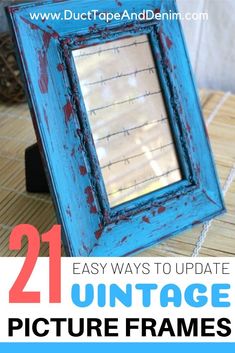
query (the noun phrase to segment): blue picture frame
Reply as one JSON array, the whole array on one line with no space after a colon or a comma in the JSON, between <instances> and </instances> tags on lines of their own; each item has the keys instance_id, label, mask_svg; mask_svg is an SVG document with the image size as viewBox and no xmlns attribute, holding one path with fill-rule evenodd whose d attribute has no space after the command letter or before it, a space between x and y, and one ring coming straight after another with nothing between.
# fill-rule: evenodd
<instances>
[{"instance_id":1,"label":"blue picture frame","mask_svg":"<svg viewBox=\"0 0 235 353\"><path fill-rule=\"evenodd\" d=\"M69 9L72 13L85 12L96 9L100 12L123 13L124 9L137 14L150 9L154 14L177 13L177 8L174 0L141 0L101 1L93 0L48 1L16 5L6 8L18 51L19 60L25 79L32 116L59 221L62 224L65 248L69 256L128 256L160 242L167 238L221 214L225 208L216 172L196 90L180 23L177 19L172 21L156 18L149 20L115 19L107 23L98 18L94 21L88 19L80 21L73 19L67 22L61 21L32 19L32 13L62 13ZM178 182L111 209L108 202L83 98L73 60L72 50L129 36L135 36L146 33L150 41L166 105L183 178Z\"/></svg>"}]
</instances>

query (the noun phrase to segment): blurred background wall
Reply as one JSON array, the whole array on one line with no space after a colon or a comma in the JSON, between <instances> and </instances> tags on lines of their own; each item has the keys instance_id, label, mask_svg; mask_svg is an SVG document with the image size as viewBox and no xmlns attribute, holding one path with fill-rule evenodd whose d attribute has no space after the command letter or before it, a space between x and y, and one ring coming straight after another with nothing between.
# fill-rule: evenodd
<instances>
[{"instance_id":1,"label":"blurred background wall","mask_svg":"<svg viewBox=\"0 0 235 353\"><path fill-rule=\"evenodd\" d=\"M183 26L191 60L196 79L200 88L204 88L235 92L235 5L235 0L177 0L179 10L184 13L189 12L209 12L209 21L183 21ZM0 0L0 32L7 30L7 25L3 8L5 6L11 2L23 2L21 1L10 1Z\"/></svg>"},{"instance_id":2,"label":"blurred background wall","mask_svg":"<svg viewBox=\"0 0 235 353\"><path fill-rule=\"evenodd\" d=\"M235 93L235 10L235 0L177 0L178 5L180 12L208 12L209 16L209 21L183 21L182 25L184 29L193 68L199 87L227 91L231 91Z\"/></svg>"}]
</instances>

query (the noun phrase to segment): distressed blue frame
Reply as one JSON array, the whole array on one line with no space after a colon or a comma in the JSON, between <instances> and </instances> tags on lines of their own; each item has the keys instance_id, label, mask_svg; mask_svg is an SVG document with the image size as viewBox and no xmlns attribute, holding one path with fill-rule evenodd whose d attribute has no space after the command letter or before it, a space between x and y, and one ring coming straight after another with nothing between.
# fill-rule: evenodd
<instances>
[{"instance_id":1,"label":"distressed blue frame","mask_svg":"<svg viewBox=\"0 0 235 353\"><path fill-rule=\"evenodd\" d=\"M68 256L126 256L142 250L197 224L208 220L222 213L225 209L203 120L181 27L179 21L155 20L137 22L118 20L105 23L99 20L93 21L39 21L30 19L30 13L61 13L65 10L86 12L92 9L97 9L101 12L121 12L125 9L139 13L144 9L162 13L167 12L177 12L175 0L144 0L140 1L126 0L119 1L113 0L100 1L96 0L65 0L26 4L8 7L8 16L14 33L22 68L25 78L33 121L44 161L59 220L63 226L64 242ZM150 41L164 96L183 177L181 181L126 203L110 209L91 132L80 86L72 55L72 50L99 43L140 34L147 34Z\"/></svg>"}]
</instances>

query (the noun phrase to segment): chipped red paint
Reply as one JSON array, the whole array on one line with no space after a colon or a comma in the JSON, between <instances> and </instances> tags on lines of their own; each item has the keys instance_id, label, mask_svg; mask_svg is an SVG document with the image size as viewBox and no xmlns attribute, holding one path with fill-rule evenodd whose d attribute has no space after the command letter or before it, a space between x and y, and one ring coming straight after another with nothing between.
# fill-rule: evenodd
<instances>
[{"instance_id":1,"label":"chipped red paint","mask_svg":"<svg viewBox=\"0 0 235 353\"><path fill-rule=\"evenodd\" d=\"M161 205L158 209L158 214L160 214L166 211L166 207L162 206Z\"/></svg>"},{"instance_id":2,"label":"chipped red paint","mask_svg":"<svg viewBox=\"0 0 235 353\"><path fill-rule=\"evenodd\" d=\"M157 9L154 9L154 14L156 14L160 13L160 9L159 8L155 8Z\"/></svg>"},{"instance_id":3,"label":"chipped red paint","mask_svg":"<svg viewBox=\"0 0 235 353\"><path fill-rule=\"evenodd\" d=\"M48 64L47 57L45 51L41 51L41 50L38 52L39 64L40 75L39 80L39 86L41 93L45 94L46 93L48 92L48 81L49 83L48 74Z\"/></svg>"},{"instance_id":4,"label":"chipped red paint","mask_svg":"<svg viewBox=\"0 0 235 353\"><path fill-rule=\"evenodd\" d=\"M57 66L57 70L60 72L64 71L64 69L65 69L63 64L61 63L60 62Z\"/></svg>"},{"instance_id":5,"label":"chipped red paint","mask_svg":"<svg viewBox=\"0 0 235 353\"><path fill-rule=\"evenodd\" d=\"M161 45L163 52L164 54L166 51L164 39L164 34L162 28L163 27L160 27L158 33L159 37L159 41Z\"/></svg>"},{"instance_id":6,"label":"chipped red paint","mask_svg":"<svg viewBox=\"0 0 235 353\"><path fill-rule=\"evenodd\" d=\"M49 48L50 42L53 37L53 39L57 39L59 38L59 34L58 33L54 31L55 32L49 33L51 32L44 32L43 35L43 41L44 49L47 50Z\"/></svg>"},{"instance_id":7,"label":"chipped red paint","mask_svg":"<svg viewBox=\"0 0 235 353\"><path fill-rule=\"evenodd\" d=\"M87 36L83 35L78 35L80 36L76 36L74 39L74 40L76 44L81 44L79 43L83 42L87 40Z\"/></svg>"},{"instance_id":8,"label":"chipped red paint","mask_svg":"<svg viewBox=\"0 0 235 353\"><path fill-rule=\"evenodd\" d=\"M87 203L89 204L93 204L94 200L93 192L91 187L89 186L85 189L85 193L87 194Z\"/></svg>"},{"instance_id":9,"label":"chipped red paint","mask_svg":"<svg viewBox=\"0 0 235 353\"><path fill-rule=\"evenodd\" d=\"M97 209L94 203L95 199L94 201L93 191L91 187L89 186L85 189L85 193L87 196L87 201L86 199L88 206L89 204L90 209L90 213L92 214L96 214L97 213Z\"/></svg>"},{"instance_id":10,"label":"chipped red paint","mask_svg":"<svg viewBox=\"0 0 235 353\"><path fill-rule=\"evenodd\" d=\"M128 23L130 24L125 25L125 29L126 28L130 29L134 27L134 24L132 23Z\"/></svg>"},{"instance_id":11,"label":"chipped red paint","mask_svg":"<svg viewBox=\"0 0 235 353\"><path fill-rule=\"evenodd\" d=\"M70 38L66 38L63 42L63 45L67 45L71 43L71 39Z\"/></svg>"},{"instance_id":12,"label":"chipped red paint","mask_svg":"<svg viewBox=\"0 0 235 353\"><path fill-rule=\"evenodd\" d=\"M99 229L93 234L95 234L95 238L98 240L101 236L103 232L103 227L101 223L99 225Z\"/></svg>"},{"instance_id":13,"label":"chipped red paint","mask_svg":"<svg viewBox=\"0 0 235 353\"><path fill-rule=\"evenodd\" d=\"M101 237L102 233L102 230L101 229L95 232L95 236L97 240Z\"/></svg>"},{"instance_id":14,"label":"chipped red paint","mask_svg":"<svg viewBox=\"0 0 235 353\"><path fill-rule=\"evenodd\" d=\"M13 14L18 10L20 9L16 7L8 7L7 5L6 9L7 7L7 11L11 14Z\"/></svg>"},{"instance_id":15,"label":"chipped red paint","mask_svg":"<svg viewBox=\"0 0 235 353\"><path fill-rule=\"evenodd\" d=\"M148 217L147 216L143 216L142 218L143 222L150 224L150 221Z\"/></svg>"},{"instance_id":16,"label":"chipped red paint","mask_svg":"<svg viewBox=\"0 0 235 353\"><path fill-rule=\"evenodd\" d=\"M163 31L163 30L161 26L158 31L159 40L163 53L164 56L163 59L165 67L169 68L172 73L173 71L173 67L171 63L171 62L167 56L167 49L169 49L172 47L173 43L167 35L166 37Z\"/></svg>"},{"instance_id":17,"label":"chipped red paint","mask_svg":"<svg viewBox=\"0 0 235 353\"><path fill-rule=\"evenodd\" d=\"M84 176L87 174L87 170L85 166L79 166L79 170L81 175Z\"/></svg>"},{"instance_id":18,"label":"chipped red paint","mask_svg":"<svg viewBox=\"0 0 235 353\"><path fill-rule=\"evenodd\" d=\"M164 62L165 66L171 70L171 73L173 71L172 66L170 60L166 57L165 56Z\"/></svg>"},{"instance_id":19,"label":"chipped red paint","mask_svg":"<svg viewBox=\"0 0 235 353\"><path fill-rule=\"evenodd\" d=\"M55 39L58 39L60 36L57 32L53 30L52 34L51 32L51 37Z\"/></svg>"},{"instance_id":20,"label":"chipped red paint","mask_svg":"<svg viewBox=\"0 0 235 353\"><path fill-rule=\"evenodd\" d=\"M57 39L60 37L59 33L54 30L51 26L47 25L47 28L51 31L49 33L52 38Z\"/></svg>"},{"instance_id":21,"label":"chipped red paint","mask_svg":"<svg viewBox=\"0 0 235 353\"><path fill-rule=\"evenodd\" d=\"M90 213L93 214L97 214L98 210L97 212L97 209L95 205L92 205L90 208Z\"/></svg>"},{"instance_id":22,"label":"chipped red paint","mask_svg":"<svg viewBox=\"0 0 235 353\"><path fill-rule=\"evenodd\" d=\"M170 49L173 45L173 43L167 35L165 39L166 39L166 44L168 49Z\"/></svg>"},{"instance_id":23,"label":"chipped red paint","mask_svg":"<svg viewBox=\"0 0 235 353\"><path fill-rule=\"evenodd\" d=\"M117 221L120 221L123 220L121 221L125 220L129 220L130 217L126 215L120 215L117 217Z\"/></svg>"},{"instance_id":24,"label":"chipped red paint","mask_svg":"<svg viewBox=\"0 0 235 353\"><path fill-rule=\"evenodd\" d=\"M20 17L24 23L25 23L30 26L30 27L32 30L36 30L40 29L38 26L32 23L27 19L21 16Z\"/></svg>"},{"instance_id":25,"label":"chipped red paint","mask_svg":"<svg viewBox=\"0 0 235 353\"><path fill-rule=\"evenodd\" d=\"M45 50L47 50L49 47L50 42L51 38L51 34L47 32L44 32L43 35L43 42Z\"/></svg>"},{"instance_id":26,"label":"chipped red paint","mask_svg":"<svg viewBox=\"0 0 235 353\"><path fill-rule=\"evenodd\" d=\"M65 120L66 124L68 123L71 117L73 112L73 108L72 104L68 99L67 102L63 108L65 117Z\"/></svg>"},{"instance_id":27,"label":"chipped red paint","mask_svg":"<svg viewBox=\"0 0 235 353\"><path fill-rule=\"evenodd\" d=\"M44 118L45 121L47 126L48 131L50 134L49 123L47 113L45 109L46 108L43 108Z\"/></svg>"}]
</instances>

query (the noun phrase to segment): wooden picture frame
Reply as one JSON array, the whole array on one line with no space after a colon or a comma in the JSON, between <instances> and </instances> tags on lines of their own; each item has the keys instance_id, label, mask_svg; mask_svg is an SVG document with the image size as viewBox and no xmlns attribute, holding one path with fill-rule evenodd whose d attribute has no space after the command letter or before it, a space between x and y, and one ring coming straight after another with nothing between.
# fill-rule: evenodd
<instances>
[{"instance_id":1,"label":"wooden picture frame","mask_svg":"<svg viewBox=\"0 0 235 353\"><path fill-rule=\"evenodd\" d=\"M86 13L94 8L100 13L117 13L121 15L125 10L139 14L144 10L150 10L155 14L177 12L175 1L150 0L136 1L131 0L113 1L82 0L78 1L68 1L45 1L41 3L31 3L12 6L7 9L9 19L18 49L19 59L26 82L32 116L38 141L42 154L59 220L63 228L65 247L69 256L128 256L178 233L221 214L225 209L202 116L180 23L176 20L145 20L113 19L107 23L99 18L78 20L72 19L66 23L62 20L45 20L32 19L32 13L63 13L68 9L73 13ZM143 36L148 39L156 69L155 74L159 80L180 168L181 178L175 182L111 207L108 198L104 180L96 150L90 122L73 55L74 51L123 40Z\"/></svg>"}]
</instances>

